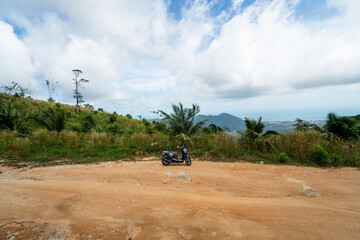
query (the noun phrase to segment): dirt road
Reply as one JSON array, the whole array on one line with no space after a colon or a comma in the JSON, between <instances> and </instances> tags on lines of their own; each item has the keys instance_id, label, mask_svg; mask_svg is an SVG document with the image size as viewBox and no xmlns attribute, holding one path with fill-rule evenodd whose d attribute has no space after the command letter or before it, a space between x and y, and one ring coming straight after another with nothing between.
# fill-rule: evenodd
<instances>
[{"instance_id":1,"label":"dirt road","mask_svg":"<svg viewBox=\"0 0 360 240\"><path fill-rule=\"evenodd\" d=\"M178 165L162 166L160 161L146 161L142 162L114 162L95 165L72 165L27 169L13 169L1 167L0 182L0 239L176 239L307 239L360 239L360 170L350 168L328 169L243 163L222 163L194 161L192 166Z\"/></svg>"}]
</instances>

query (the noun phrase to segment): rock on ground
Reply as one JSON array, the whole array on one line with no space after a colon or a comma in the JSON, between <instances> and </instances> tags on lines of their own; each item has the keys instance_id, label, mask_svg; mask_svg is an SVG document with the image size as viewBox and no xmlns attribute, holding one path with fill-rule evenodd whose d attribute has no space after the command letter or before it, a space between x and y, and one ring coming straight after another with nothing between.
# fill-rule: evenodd
<instances>
[{"instance_id":1,"label":"rock on ground","mask_svg":"<svg viewBox=\"0 0 360 240\"><path fill-rule=\"evenodd\" d=\"M315 197L320 196L320 192L317 190L306 184L305 183L302 187L301 193L305 196L310 197Z\"/></svg>"},{"instance_id":2,"label":"rock on ground","mask_svg":"<svg viewBox=\"0 0 360 240\"><path fill-rule=\"evenodd\" d=\"M186 183L191 181L191 178L189 174L185 172L177 171L179 172L166 172L165 175L166 175L173 178L176 181L182 183Z\"/></svg>"}]
</instances>

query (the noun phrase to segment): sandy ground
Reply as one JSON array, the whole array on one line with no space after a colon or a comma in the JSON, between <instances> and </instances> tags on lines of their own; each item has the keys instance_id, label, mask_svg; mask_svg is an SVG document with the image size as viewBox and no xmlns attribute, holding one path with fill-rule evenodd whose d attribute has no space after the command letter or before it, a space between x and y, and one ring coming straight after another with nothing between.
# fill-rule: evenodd
<instances>
[{"instance_id":1,"label":"sandy ground","mask_svg":"<svg viewBox=\"0 0 360 240\"><path fill-rule=\"evenodd\" d=\"M162 166L160 161L114 162L95 165L71 165L26 169L12 169L0 166L0 239L183 239L306 239L355 239L360 239L360 170L351 168L329 169L244 163L223 163L194 161L192 166L178 165ZM312 197L304 196L301 191L309 186L321 192Z\"/></svg>"}]
</instances>

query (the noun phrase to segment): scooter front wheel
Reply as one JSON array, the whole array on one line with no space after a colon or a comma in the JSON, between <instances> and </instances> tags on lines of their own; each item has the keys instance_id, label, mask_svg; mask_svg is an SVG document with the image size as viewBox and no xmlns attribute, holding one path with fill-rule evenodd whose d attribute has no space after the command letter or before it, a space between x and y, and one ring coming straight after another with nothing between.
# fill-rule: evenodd
<instances>
[{"instance_id":1,"label":"scooter front wheel","mask_svg":"<svg viewBox=\"0 0 360 240\"><path fill-rule=\"evenodd\" d=\"M186 157L188 158L185 160L186 165L189 166L190 166L192 162L191 161L190 157Z\"/></svg>"},{"instance_id":2,"label":"scooter front wheel","mask_svg":"<svg viewBox=\"0 0 360 240\"><path fill-rule=\"evenodd\" d=\"M162 159L162 163L164 166L168 166L170 164L170 160L167 160L164 156Z\"/></svg>"}]
</instances>

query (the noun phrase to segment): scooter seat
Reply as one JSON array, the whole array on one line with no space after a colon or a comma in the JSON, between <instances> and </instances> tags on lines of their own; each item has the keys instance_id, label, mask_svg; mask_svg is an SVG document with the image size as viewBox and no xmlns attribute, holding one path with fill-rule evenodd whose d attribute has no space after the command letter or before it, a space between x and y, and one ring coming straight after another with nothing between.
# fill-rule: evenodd
<instances>
[{"instance_id":1,"label":"scooter seat","mask_svg":"<svg viewBox=\"0 0 360 240\"><path fill-rule=\"evenodd\" d=\"M167 154L171 157L173 158L177 158L178 154L177 156L177 153L167 151L163 151L163 155L166 154Z\"/></svg>"}]
</instances>

